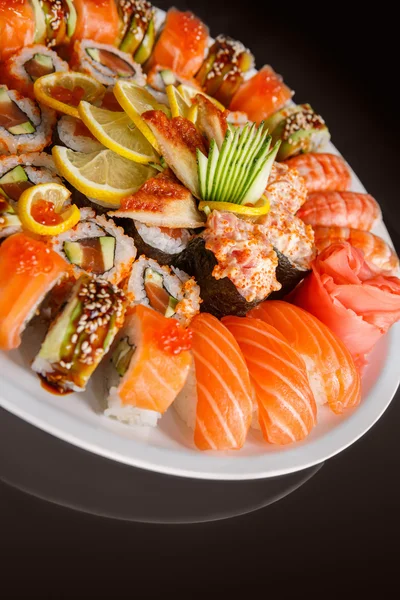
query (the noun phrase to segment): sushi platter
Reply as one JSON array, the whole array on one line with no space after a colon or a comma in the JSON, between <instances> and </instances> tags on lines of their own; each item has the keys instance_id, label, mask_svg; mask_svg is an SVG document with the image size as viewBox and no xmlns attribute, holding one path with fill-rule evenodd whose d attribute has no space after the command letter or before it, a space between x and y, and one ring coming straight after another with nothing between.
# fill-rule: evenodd
<instances>
[{"instance_id":1,"label":"sushi platter","mask_svg":"<svg viewBox=\"0 0 400 600\"><path fill-rule=\"evenodd\" d=\"M165 14L145 0L0 0L0 406L35 426L78 447L125 464L165 474L204 479L241 480L279 476L316 466L351 445L380 418L399 386L400 318L399 261L383 222L380 208L331 142L327 123L307 104L295 105L292 91L269 64L256 70L253 54L239 42L222 34L211 40L207 26L192 13L171 9Z\"/></svg>"}]
</instances>

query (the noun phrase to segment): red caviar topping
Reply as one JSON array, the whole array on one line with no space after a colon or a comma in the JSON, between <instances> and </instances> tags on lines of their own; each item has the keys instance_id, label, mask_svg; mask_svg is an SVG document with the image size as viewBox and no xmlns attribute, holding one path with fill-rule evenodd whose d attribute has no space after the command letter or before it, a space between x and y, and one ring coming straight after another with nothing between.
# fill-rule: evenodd
<instances>
[{"instance_id":1,"label":"red caviar topping","mask_svg":"<svg viewBox=\"0 0 400 600\"><path fill-rule=\"evenodd\" d=\"M181 353L181 352L190 350L192 345L192 331L185 329L174 319L171 319L159 336L158 343L159 347L166 352L176 355Z\"/></svg>"},{"instance_id":2,"label":"red caviar topping","mask_svg":"<svg viewBox=\"0 0 400 600\"><path fill-rule=\"evenodd\" d=\"M42 199L37 201L32 205L31 214L35 221L41 224L49 226L54 225L60 224L62 221L61 215L55 212L55 207L53 203L46 200Z\"/></svg>"},{"instance_id":3,"label":"red caviar topping","mask_svg":"<svg viewBox=\"0 0 400 600\"><path fill-rule=\"evenodd\" d=\"M23 234L17 234L10 237L5 243L8 247L7 261L9 265L10 271L18 275L28 273L32 276L50 272L54 266L52 257L49 248L42 242L29 237Z\"/></svg>"}]
</instances>

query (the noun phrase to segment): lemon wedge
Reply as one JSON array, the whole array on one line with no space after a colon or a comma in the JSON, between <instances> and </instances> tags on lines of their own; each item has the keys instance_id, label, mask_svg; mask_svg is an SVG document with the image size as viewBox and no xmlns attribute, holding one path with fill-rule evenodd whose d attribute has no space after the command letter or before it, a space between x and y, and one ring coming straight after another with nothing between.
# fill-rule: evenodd
<instances>
[{"instance_id":1,"label":"lemon wedge","mask_svg":"<svg viewBox=\"0 0 400 600\"><path fill-rule=\"evenodd\" d=\"M217 107L220 111L225 111L225 106L221 104L218 100L206 94L202 91L194 87L192 87L186 84L181 84L176 88L182 97L186 102L186 103L191 105L193 100L198 93L204 96Z\"/></svg>"},{"instance_id":2,"label":"lemon wedge","mask_svg":"<svg viewBox=\"0 0 400 600\"><path fill-rule=\"evenodd\" d=\"M115 97L121 106L136 126L159 154L160 150L155 137L148 126L141 117L144 112L152 110L161 110L169 117L171 116L168 108L163 104L159 103L153 95L149 91L133 82L120 79L116 84L113 90Z\"/></svg>"},{"instance_id":3,"label":"lemon wedge","mask_svg":"<svg viewBox=\"0 0 400 600\"><path fill-rule=\"evenodd\" d=\"M99 102L103 97L106 91L105 87L90 76L75 72L57 72L38 78L34 84L34 93L37 100L42 103L57 111L74 117L79 118L78 106L80 101L84 100L91 103Z\"/></svg>"},{"instance_id":4,"label":"lemon wedge","mask_svg":"<svg viewBox=\"0 0 400 600\"><path fill-rule=\"evenodd\" d=\"M192 106L192 101L187 102L185 99L174 85L169 85L165 87L168 100L170 105L172 117L183 117L187 118L190 110Z\"/></svg>"},{"instance_id":5,"label":"lemon wedge","mask_svg":"<svg viewBox=\"0 0 400 600\"><path fill-rule=\"evenodd\" d=\"M100 142L105 146L116 153L126 158L139 163L159 162L159 158L153 147L148 141L126 113L122 112L116 112L96 107L83 100L78 107L79 114L83 122L90 131L96 138Z\"/></svg>"},{"instance_id":6,"label":"lemon wedge","mask_svg":"<svg viewBox=\"0 0 400 600\"><path fill-rule=\"evenodd\" d=\"M64 232L72 228L79 222L80 216L80 212L77 206L69 203L71 193L65 186L55 183L43 183L26 189L20 196L17 207L18 214L23 228L38 235L47 236L54 236Z\"/></svg>"},{"instance_id":7,"label":"lemon wedge","mask_svg":"<svg viewBox=\"0 0 400 600\"><path fill-rule=\"evenodd\" d=\"M132 161L108 149L104 149L89 153L75 152L65 147L55 146L52 151L54 162L61 175L80 192L93 199L101 201L103 205L111 207L119 207L121 199L128 195L135 193L146 180L156 174L156 170L147 165Z\"/></svg>"}]
</instances>

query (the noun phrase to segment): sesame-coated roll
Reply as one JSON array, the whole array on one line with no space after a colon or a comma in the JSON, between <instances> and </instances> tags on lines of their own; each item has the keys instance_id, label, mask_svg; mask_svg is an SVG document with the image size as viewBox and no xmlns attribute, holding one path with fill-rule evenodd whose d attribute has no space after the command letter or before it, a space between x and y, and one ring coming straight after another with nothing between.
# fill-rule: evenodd
<instances>
[{"instance_id":1,"label":"sesame-coated roll","mask_svg":"<svg viewBox=\"0 0 400 600\"><path fill-rule=\"evenodd\" d=\"M92 278L84 274L76 283L67 302L61 309L56 318L51 325L39 352L33 363L32 368L50 385L62 392L84 390L90 377L110 347L117 332L123 324L126 302L123 292L106 281Z\"/></svg>"}]
</instances>

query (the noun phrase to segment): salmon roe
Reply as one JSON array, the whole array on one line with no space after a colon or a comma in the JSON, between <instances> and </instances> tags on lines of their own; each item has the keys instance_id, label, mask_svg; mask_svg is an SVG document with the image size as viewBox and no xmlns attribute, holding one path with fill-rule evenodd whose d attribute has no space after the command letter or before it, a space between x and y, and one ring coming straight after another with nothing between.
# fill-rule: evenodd
<instances>
[{"instance_id":1,"label":"salmon roe","mask_svg":"<svg viewBox=\"0 0 400 600\"><path fill-rule=\"evenodd\" d=\"M44 199L40 199L33 204L31 210L31 214L36 222L48 226L57 225L62 222L62 217L55 211L55 207L53 203Z\"/></svg>"},{"instance_id":2,"label":"salmon roe","mask_svg":"<svg viewBox=\"0 0 400 600\"><path fill-rule=\"evenodd\" d=\"M22 234L16 234L7 239L2 246L8 246L7 261L10 271L18 275L27 274L34 276L45 273L49 273L53 268L53 262L51 254L45 243Z\"/></svg>"},{"instance_id":3,"label":"salmon roe","mask_svg":"<svg viewBox=\"0 0 400 600\"><path fill-rule=\"evenodd\" d=\"M171 319L159 336L158 341L159 347L166 352L176 355L181 353L181 352L190 350L192 345L192 331L187 329L186 331L175 319Z\"/></svg>"}]
</instances>

